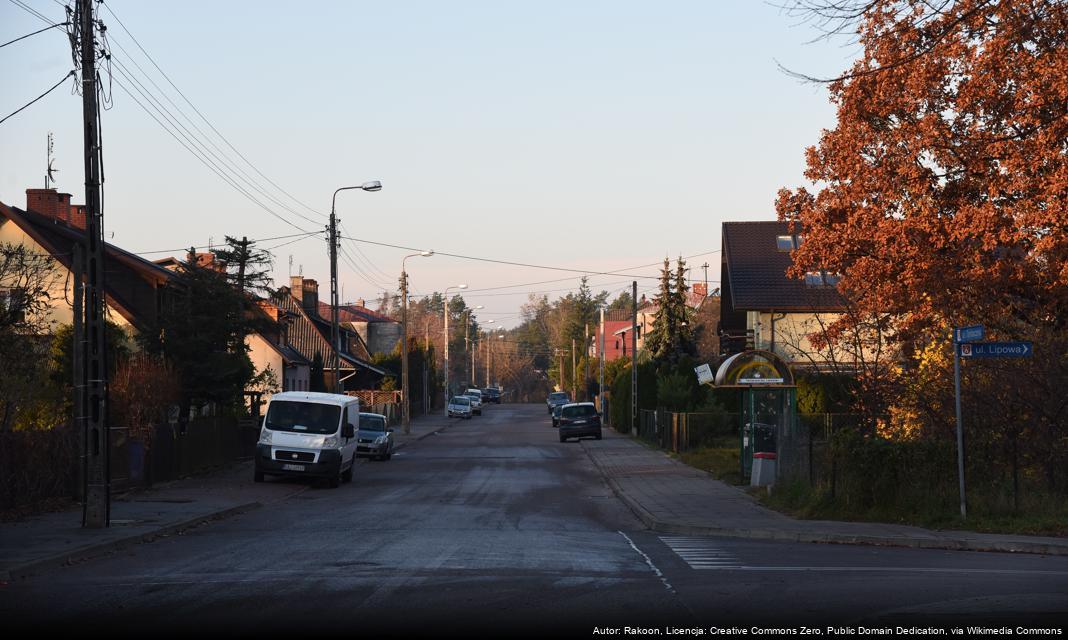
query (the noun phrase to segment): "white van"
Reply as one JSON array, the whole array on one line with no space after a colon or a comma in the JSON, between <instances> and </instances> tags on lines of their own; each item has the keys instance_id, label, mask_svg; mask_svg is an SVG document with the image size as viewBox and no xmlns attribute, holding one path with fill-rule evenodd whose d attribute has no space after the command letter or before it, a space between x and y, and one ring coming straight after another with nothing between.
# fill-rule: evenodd
<instances>
[{"instance_id":1,"label":"white van","mask_svg":"<svg viewBox=\"0 0 1068 640\"><path fill-rule=\"evenodd\" d=\"M357 445L356 426L359 422L359 400L352 396L311 392L284 392L273 395L269 402L261 430L255 458L254 482L262 482L265 475L290 475L326 478L334 489L343 481L350 482L353 475Z\"/></svg>"}]
</instances>

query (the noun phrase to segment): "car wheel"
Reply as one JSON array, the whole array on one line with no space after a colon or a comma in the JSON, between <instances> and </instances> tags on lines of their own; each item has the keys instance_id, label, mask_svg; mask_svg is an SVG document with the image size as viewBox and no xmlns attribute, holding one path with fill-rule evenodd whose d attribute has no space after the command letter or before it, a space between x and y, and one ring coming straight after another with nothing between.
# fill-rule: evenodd
<instances>
[{"instance_id":1,"label":"car wheel","mask_svg":"<svg viewBox=\"0 0 1068 640\"><path fill-rule=\"evenodd\" d=\"M348 483L352 482L353 478L356 461L356 457L354 453L349 469L341 473L341 478L343 482Z\"/></svg>"},{"instance_id":2,"label":"car wheel","mask_svg":"<svg viewBox=\"0 0 1068 640\"><path fill-rule=\"evenodd\" d=\"M561 443L565 443L567 440L568 439L561 435L559 438L559 440Z\"/></svg>"},{"instance_id":3,"label":"car wheel","mask_svg":"<svg viewBox=\"0 0 1068 640\"><path fill-rule=\"evenodd\" d=\"M339 487L341 483L343 475L339 467L339 471L334 475L328 478L328 483L330 488L335 489Z\"/></svg>"},{"instance_id":4,"label":"car wheel","mask_svg":"<svg viewBox=\"0 0 1068 640\"><path fill-rule=\"evenodd\" d=\"M254 473L254 483L261 483L265 481L265 477L263 472L257 470Z\"/></svg>"}]
</instances>

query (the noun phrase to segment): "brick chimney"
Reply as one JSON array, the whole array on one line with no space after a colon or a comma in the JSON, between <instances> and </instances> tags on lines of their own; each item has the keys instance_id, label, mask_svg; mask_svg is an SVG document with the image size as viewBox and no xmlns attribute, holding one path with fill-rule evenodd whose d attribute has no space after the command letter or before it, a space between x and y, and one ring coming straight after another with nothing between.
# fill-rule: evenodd
<instances>
[{"instance_id":1,"label":"brick chimney","mask_svg":"<svg viewBox=\"0 0 1068 640\"><path fill-rule=\"evenodd\" d=\"M366 307L366 303L365 299L361 298L359 298L355 301L355 305L361 307Z\"/></svg>"},{"instance_id":2,"label":"brick chimney","mask_svg":"<svg viewBox=\"0 0 1068 640\"><path fill-rule=\"evenodd\" d=\"M306 313L317 316L319 315L318 302L318 284L316 280L312 279L303 279L301 302Z\"/></svg>"},{"instance_id":3,"label":"brick chimney","mask_svg":"<svg viewBox=\"0 0 1068 640\"><path fill-rule=\"evenodd\" d=\"M84 229L86 224L85 215L85 206L71 204L71 194L58 192L54 189L26 189L27 200L26 209L53 219L62 221L67 224L77 228Z\"/></svg>"},{"instance_id":4,"label":"brick chimney","mask_svg":"<svg viewBox=\"0 0 1068 640\"><path fill-rule=\"evenodd\" d=\"M303 293L303 277L298 275L299 276L290 276L290 293L297 301L302 301Z\"/></svg>"}]
</instances>

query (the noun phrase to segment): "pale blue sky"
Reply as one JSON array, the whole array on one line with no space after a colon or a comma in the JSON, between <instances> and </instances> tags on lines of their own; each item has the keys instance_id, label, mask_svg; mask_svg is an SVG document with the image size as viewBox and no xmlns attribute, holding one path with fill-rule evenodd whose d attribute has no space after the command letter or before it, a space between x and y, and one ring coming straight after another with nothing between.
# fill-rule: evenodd
<instances>
[{"instance_id":1,"label":"pale blue sky","mask_svg":"<svg viewBox=\"0 0 1068 640\"><path fill-rule=\"evenodd\" d=\"M801 84L777 69L776 60L810 74L833 74L847 67L857 51L841 42L807 44L817 32L757 0L686 2L190 2L180 3L110 0L108 4L186 96L256 167L287 191L325 215L335 188L375 178L384 182L380 193L347 192L338 196L338 213L350 234L377 241L515 261L608 271L719 249L721 221L771 219L776 189L803 183L803 152L835 118L824 87ZM225 234L264 238L296 233L219 180L116 87L113 108L103 115L106 177L106 231L120 247L138 252L220 242ZM0 126L0 200L23 207L25 188L43 186L47 132L54 131L58 187L82 201L80 102L66 85ZM68 43L58 29L0 49L0 118L58 81L72 67ZM408 260L413 292L424 293L463 281L475 289L569 277L564 273L435 257ZM339 267L345 299L375 298L384 286L395 287L403 251L363 245L362 250L378 270L361 275L344 260ZM314 237L276 249L279 282L293 268L328 285L326 244ZM527 291L552 291L578 284L570 281L468 295L469 303L486 305L480 316L512 327ZM196 118L105 9L114 57L135 74L134 60L192 116ZM0 0L0 43L45 25L8 0ZM47 17L62 19L59 0L23 0ZM626 277L591 277L594 289L623 289ZM708 259L710 279L718 279L718 253L690 261L695 268ZM265 203L303 228L316 227L261 197ZM263 183L276 197L310 218L316 216ZM630 272L655 275L655 267Z\"/></svg>"}]
</instances>

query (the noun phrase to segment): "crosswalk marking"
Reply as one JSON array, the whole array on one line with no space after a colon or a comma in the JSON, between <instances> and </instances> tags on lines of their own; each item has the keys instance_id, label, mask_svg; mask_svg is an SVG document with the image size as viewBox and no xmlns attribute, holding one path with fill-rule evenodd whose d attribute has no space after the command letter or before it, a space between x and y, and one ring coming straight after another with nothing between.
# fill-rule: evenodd
<instances>
[{"instance_id":1,"label":"crosswalk marking","mask_svg":"<svg viewBox=\"0 0 1068 640\"><path fill-rule=\"evenodd\" d=\"M701 538L676 536L659 536L660 540L693 569L737 568L741 566L740 561L734 555L718 546L715 541Z\"/></svg>"}]
</instances>

